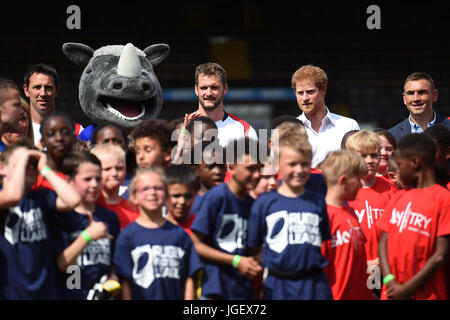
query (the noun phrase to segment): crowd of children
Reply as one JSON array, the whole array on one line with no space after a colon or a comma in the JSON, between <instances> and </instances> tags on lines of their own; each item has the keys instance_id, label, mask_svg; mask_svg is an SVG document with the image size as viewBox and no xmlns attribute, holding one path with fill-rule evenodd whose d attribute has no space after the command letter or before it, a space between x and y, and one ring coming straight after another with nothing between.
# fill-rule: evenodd
<instances>
[{"instance_id":1,"label":"crowd of children","mask_svg":"<svg viewBox=\"0 0 450 320\"><path fill-rule=\"evenodd\" d=\"M300 299L374 300L379 299L447 299L450 273L446 261L450 231L450 198L448 188L449 130L444 126L434 126L422 134L414 133L396 142L385 130L355 130L344 137L341 150L332 152L315 168L311 168L312 148L301 121L293 117L283 116L273 123L271 138L267 146L247 137L233 141L224 148L214 138L215 122L205 117L190 116L170 123L161 119L147 119L128 134L114 124L105 124L97 127L88 145L78 144L72 120L66 114L54 113L42 121L42 152L27 140L12 143L3 150L0 159L0 173L3 179L0 194L0 299L89 299L95 287L115 279L121 286L117 299L179 299L230 300L267 299L285 300ZM70 266L79 267L79 286L69 286Z\"/></svg>"}]
</instances>

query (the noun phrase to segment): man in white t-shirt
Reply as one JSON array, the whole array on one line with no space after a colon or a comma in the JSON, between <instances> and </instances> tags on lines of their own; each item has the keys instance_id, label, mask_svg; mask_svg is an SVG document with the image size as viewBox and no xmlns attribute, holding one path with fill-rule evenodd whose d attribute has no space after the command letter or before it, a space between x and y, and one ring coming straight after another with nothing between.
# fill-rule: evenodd
<instances>
[{"instance_id":1,"label":"man in white t-shirt","mask_svg":"<svg viewBox=\"0 0 450 320\"><path fill-rule=\"evenodd\" d=\"M51 66L46 64L40 63L32 66L25 72L23 89L25 94L29 99L30 103L30 111L35 145L40 146L41 135L40 131L40 127L43 119L48 115L55 112L55 101L59 91L58 75L55 69ZM83 127L75 122L76 136L83 130Z\"/></svg>"},{"instance_id":2,"label":"man in white t-shirt","mask_svg":"<svg viewBox=\"0 0 450 320\"><path fill-rule=\"evenodd\" d=\"M228 90L227 75L225 70L217 63L210 62L197 66L195 73L195 93L198 98L198 110L186 117L194 119L196 115L206 116L214 120L218 128L218 135L219 143L222 147L226 147L231 141L244 137L248 137L257 140L258 138L255 130L248 123L234 115L230 114L223 110L223 99Z\"/></svg>"},{"instance_id":3,"label":"man in white t-shirt","mask_svg":"<svg viewBox=\"0 0 450 320\"><path fill-rule=\"evenodd\" d=\"M325 103L325 97L328 79L326 73L319 67L310 65L306 65L298 69L292 76L292 87L296 96L298 105L303 112L298 118L304 123L308 135L308 139L312 146L313 152L313 156L311 166L315 167L322 161L323 161L329 152L340 149L341 141L343 137L348 131L360 129L358 123L353 119L335 114L330 112Z\"/></svg>"}]
</instances>

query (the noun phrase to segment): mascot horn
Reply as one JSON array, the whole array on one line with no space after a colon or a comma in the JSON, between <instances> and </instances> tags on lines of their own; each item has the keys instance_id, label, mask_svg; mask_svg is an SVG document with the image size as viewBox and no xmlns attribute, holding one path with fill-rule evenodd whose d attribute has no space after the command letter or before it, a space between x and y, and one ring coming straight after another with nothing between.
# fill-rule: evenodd
<instances>
[{"instance_id":1,"label":"mascot horn","mask_svg":"<svg viewBox=\"0 0 450 320\"><path fill-rule=\"evenodd\" d=\"M162 89L153 69L156 66L166 58L169 52L169 46L165 44L154 44L142 50L135 48L130 42L126 45L108 45L95 50L86 45L79 43L65 43L62 48L63 52L67 58L84 69L79 82L79 99L81 107L90 120L96 124L111 122L130 130L148 117L157 117L161 110L163 99ZM94 129L95 125L85 129L79 136L84 140L88 140Z\"/></svg>"}]
</instances>

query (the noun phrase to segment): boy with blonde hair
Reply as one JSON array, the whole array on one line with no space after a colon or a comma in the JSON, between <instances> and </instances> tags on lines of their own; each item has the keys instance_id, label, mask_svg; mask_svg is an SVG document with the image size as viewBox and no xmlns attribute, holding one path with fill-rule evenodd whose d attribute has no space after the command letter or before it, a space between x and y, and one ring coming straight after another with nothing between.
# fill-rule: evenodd
<instances>
[{"instance_id":1,"label":"boy with blonde hair","mask_svg":"<svg viewBox=\"0 0 450 320\"><path fill-rule=\"evenodd\" d=\"M282 182L278 189L260 195L252 206L249 225L248 244L254 254L262 252L262 264L268 271L268 275L264 282L263 289L263 299L274 299L278 300L289 299L333 299L327 278L323 270L327 263L326 258L321 255L322 242L331 239L324 197L319 194L309 190L304 187L310 176L312 151L311 146L304 136L297 134L284 135L279 142L279 148L275 150L275 155L279 160L279 170Z\"/></svg>"},{"instance_id":2,"label":"boy with blonde hair","mask_svg":"<svg viewBox=\"0 0 450 320\"><path fill-rule=\"evenodd\" d=\"M119 220L121 229L125 228L130 223L136 219L138 215L137 208L119 195L120 188L123 184L126 176L126 153L120 146L108 143L104 143L102 144L97 144L90 152L96 156L101 161L102 177L102 189L99 197L97 200L97 204L115 212Z\"/></svg>"},{"instance_id":3,"label":"boy with blonde hair","mask_svg":"<svg viewBox=\"0 0 450 320\"><path fill-rule=\"evenodd\" d=\"M376 226L377 221L383 213L388 202L396 190L395 187L384 179L376 175L379 167L381 142L380 139L376 133L364 129L355 133L349 137L346 143L346 149L354 151L362 157L368 169L366 175L363 176L361 180L362 187L359 191L355 200L349 201L349 205L354 209L363 232L367 241L365 245L368 266L379 265L377 251L377 247L379 236Z\"/></svg>"},{"instance_id":4,"label":"boy with blonde hair","mask_svg":"<svg viewBox=\"0 0 450 320\"><path fill-rule=\"evenodd\" d=\"M305 139L308 139L307 133L305 127L301 121L296 118L293 118L299 122L290 121L290 119L283 121L281 117L274 119L273 123L278 119L278 124L273 128L269 142L269 146L271 150L272 157L277 151L279 147L279 141L283 139L284 136L292 135L293 134ZM313 191L318 192L325 196L327 190L325 181L321 173L321 169L311 168L310 175L307 183L305 187ZM276 159L273 161L272 168L277 164ZM278 180L282 178L278 175Z\"/></svg>"},{"instance_id":5,"label":"boy with blonde hair","mask_svg":"<svg viewBox=\"0 0 450 320\"><path fill-rule=\"evenodd\" d=\"M332 239L322 243L322 254L328 259L329 263L325 269L332 291L335 300L369 300L374 298L367 286L366 259L364 245L365 239L354 210L345 202L354 200L361 186L360 180L367 172L367 168L360 155L348 150L341 150L330 153L321 165L322 171L328 186L326 198L328 216L330 225Z\"/></svg>"}]
</instances>

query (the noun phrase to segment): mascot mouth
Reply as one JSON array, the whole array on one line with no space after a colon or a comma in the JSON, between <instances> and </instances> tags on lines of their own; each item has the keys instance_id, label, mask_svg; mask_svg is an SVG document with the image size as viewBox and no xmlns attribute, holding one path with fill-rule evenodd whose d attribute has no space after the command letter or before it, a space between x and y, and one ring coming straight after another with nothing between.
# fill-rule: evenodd
<instances>
[{"instance_id":1,"label":"mascot mouth","mask_svg":"<svg viewBox=\"0 0 450 320\"><path fill-rule=\"evenodd\" d=\"M130 121L137 120L145 116L146 110L153 111L154 107L154 99L149 99L141 101L137 101L125 100L119 99L102 96L98 99L106 109L113 114L118 117L124 120Z\"/></svg>"}]
</instances>

